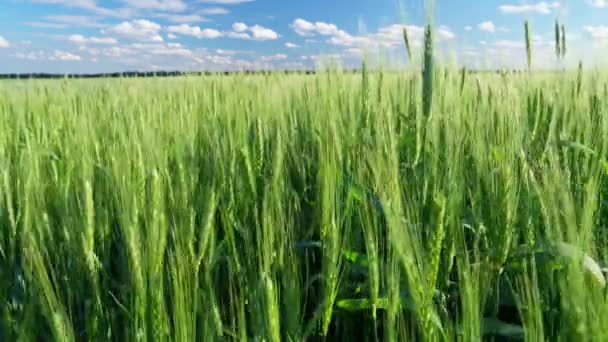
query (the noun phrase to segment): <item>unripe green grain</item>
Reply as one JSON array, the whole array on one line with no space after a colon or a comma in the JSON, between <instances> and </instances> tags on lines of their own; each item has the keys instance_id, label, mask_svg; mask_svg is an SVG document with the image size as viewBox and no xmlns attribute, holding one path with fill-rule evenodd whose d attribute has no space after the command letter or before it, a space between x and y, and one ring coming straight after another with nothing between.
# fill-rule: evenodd
<instances>
[{"instance_id":1,"label":"unripe green grain","mask_svg":"<svg viewBox=\"0 0 608 342\"><path fill-rule=\"evenodd\" d=\"M566 42L566 31L565 26L563 23L561 26L561 58L564 59L567 51Z\"/></svg>"},{"instance_id":2,"label":"unripe green grain","mask_svg":"<svg viewBox=\"0 0 608 342\"><path fill-rule=\"evenodd\" d=\"M408 31L406 26L404 26L403 29L403 37L406 49L408 59L410 62L412 58L411 47L409 39Z\"/></svg>"},{"instance_id":3,"label":"unripe green grain","mask_svg":"<svg viewBox=\"0 0 608 342\"><path fill-rule=\"evenodd\" d=\"M528 70L530 71L532 66L532 53L531 38L531 34L529 22L527 19L524 24L525 32L525 38L526 54Z\"/></svg>"},{"instance_id":4,"label":"unripe green grain","mask_svg":"<svg viewBox=\"0 0 608 342\"><path fill-rule=\"evenodd\" d=\"M434 67L433 44L433 32L432 27L430 24L426 26L424 38L424 62L422 79L423 77L423 90L422 94L423 112L427 119L431 114L432 107Z\"/></svg>"},{"instance_id":5,"label":"unripe green grain","mask_svg":"<svg viewBox=\"0 0 608 342\"><path fill-rule=\"evenodd\" d=\"M557 59L559 59L561 55L561 49L560 45L561 43L560 34L560 28L559 23L556 19L555 24L555 54Z\"/></svg>"}]
</instances>

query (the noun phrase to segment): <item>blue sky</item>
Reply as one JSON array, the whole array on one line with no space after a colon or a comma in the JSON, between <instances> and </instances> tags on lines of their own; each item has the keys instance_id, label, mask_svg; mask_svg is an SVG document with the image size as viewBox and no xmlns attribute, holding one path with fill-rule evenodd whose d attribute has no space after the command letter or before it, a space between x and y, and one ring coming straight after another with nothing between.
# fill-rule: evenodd
<instances>
[{"instance_id":1,"label":"blue sky","mask_svg":"<svg viewBox=\"0 0 608 342\"><path fill-rule=\"evenodd\" d=\"M0 73L25 72L106 72L132 70L227 70L273 68L312 68L328 60L338 60L345 66L358 66L364 53L373 61L388 66L398 66L418 63L423 26L427 19L425 6L421 0L0 0ZM436 0L434 7L438 57L444 62L479 68L522 67L525 63L523 23L528 18L532 27L535 66L539 68L574 65L581 59L588 65L602 65L608 50L608 0L572 0L550 1L494 0L481 1ZM565 60L557 62L553 54L553 26L556 19L567 26L568 54ZM401 31L405 24L414 45L413 61L406 60Z\"/></svg>"}]
</instances>

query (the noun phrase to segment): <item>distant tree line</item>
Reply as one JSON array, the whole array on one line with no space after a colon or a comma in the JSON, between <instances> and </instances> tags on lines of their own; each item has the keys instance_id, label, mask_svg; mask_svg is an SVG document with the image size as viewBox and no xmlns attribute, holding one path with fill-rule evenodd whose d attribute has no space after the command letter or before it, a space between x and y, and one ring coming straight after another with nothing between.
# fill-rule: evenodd
<instances>
[{"instance_id":1,"label":"distant tree line","mask_svg":"<svg viewBox=\"0 0 608 342\"><path fill-rule=\"evenodd\" d=\"M256 71L249 70L245 71L209 71L193 72L171 71L150 71L146 72L134 71L107 73L73 74L47 73L22 73L0 74L0 79L50 79L73 78L116 78L145 77L166 77L216 75L247 74L264 74L275 73L298 74L313 74L317 71L311 70L290 70L274 71L264 70Z\"/></svg>"},{"instance_id":2,"label":"distant tree line","mask_svg":"<svg viewBox=\"0 0 608 342\"><path fill-rule=\"evenodd\" d=\"M47 73L22 73L0 74L0 79L59 79L68 78L72 79L85 78L137 78L160 77L198 76L227 75L241 74L250 75L259 74L259 75L280 73L287 74L298 74L307 75L316 74L317 70L282 70L278 71L274 70L248 70L244 71L200 71L194 72L172 71L150 71L146 72L134 71L107 73L73 74ZM480 70L466 70L467 73L520 73L524 70L487 69ZM359 69L344 69L343 72L350 73L357 73L362 71ZM397 70L383 70L388 73L399 71Z\"/></svg>"}]
</instances>

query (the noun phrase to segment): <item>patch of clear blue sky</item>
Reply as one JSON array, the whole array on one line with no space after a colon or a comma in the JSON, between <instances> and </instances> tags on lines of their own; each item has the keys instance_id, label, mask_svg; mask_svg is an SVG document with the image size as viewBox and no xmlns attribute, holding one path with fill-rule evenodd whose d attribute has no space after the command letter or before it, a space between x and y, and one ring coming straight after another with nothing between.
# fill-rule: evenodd
<instances>
[{"instance_id":1,"label":"patch of clear blue sky","mask_svg":"<svg viewBox=\"0 0 608 342\"><path fill-rule=\"evenodd\" d=\"M179 0L0 0L0 35L10 42L10 47L0 48L0 72L53 71L106 71L135 68L121 62L119 57L99 56L93 63L84 48L66 40L66 36L74 34L99 37L112 36L101 32L100 28L85 27L75 23L62 23L68 27L60 28L32 26L32 23L52 23L46 17L56 15L74 15L96 17L99 22L111 26L137 19L144 19L157 23L163 27L160 31L166 42L178 42L189 50L204 49L211 52L217 49L247 51L251 52L240 57L243 61L283 53L288 57L276 62L278 66L289 61L301 63L302 57L327 52L338 53L344 48L326 43L327 37L317 37L317 43L308 43L289 26L295 18L301 18L311 22L331 23L354 36L363 34L360 23L364 23L366 33L372 33L385 26L404 23L422 26L426 21L426 12L424 2L411 0L259 0L237 4L213 4L182 0L188 7L182 11L168 11L151 8L138 10L128 2L150 3ZM593 7L590 0L563 0L548 14L531 11L524 13L507 14L499 10L500 5L537 5L543 1L501 0L473 1L467 0L436 0L434 7L434 18L436 25L445 25L456 36L451 47L481 48L480 41L490 44L497 41L522 41L524 19L529 19L535 33L551 38L554 20L558 18L567 25L569 32L582 41L589 43L591 36L583 27L608 25L608 8ZM260 41L225 38L211 39L198 39L181 34L177 40L167 40L167 26L180 24L165 19L162 14L192 14L210 7L220 7L227 10L228 14L204 15L209 21L187 23L189 25L226 31L236 22L243 22L249 25L260 25L281 35L279 39ZM133 11L129 17L114 17L97 13L93 10L74 5L77 1L95 3L99 7L108 9L129 8ZM48 59L54 49L83 57L80 61L65 61ZM491 21L496 27L496 33L479 30L477 25L485 21ZM135 40L119 37L118 47L139 42ZM301 48L289 49L284 46L288 42L299 44ZM23 55L38 53L30 59L24 59ZM110 46L95 46L87 44L85 49L93 47L106 48ZM550 6L558 1L545 1ZM466 25L473 27L470 31L465 30ZM166 55L162 61L161 65L166 65ZM603 39L595 37L601 43Z\"/></svg>"}]
</instances>

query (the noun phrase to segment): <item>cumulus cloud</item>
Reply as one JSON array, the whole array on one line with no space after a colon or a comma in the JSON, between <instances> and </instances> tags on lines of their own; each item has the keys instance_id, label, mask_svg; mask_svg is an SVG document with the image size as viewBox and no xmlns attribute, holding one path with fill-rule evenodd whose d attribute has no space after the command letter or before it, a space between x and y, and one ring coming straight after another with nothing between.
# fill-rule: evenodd
<instances>
[{"instance_id":1,"label":"cumulus cloud","mask_svg":"<svg viewBox=\"0 0 608 342\"><path fill-rule=\"evenodd\" d=\"M10 44L8 40L1 36L0 37L0 48L5 48L10 47Z\"/></svg>"},{"instance_id":2,"label":"cumulus cloud","mask_svg":"<svg viewBox=\"0 0 608 342\"><path fill-rule=\"evenodd\" d=\"M121 23L106 30L102 30L103 33L113 35L117 35L128 39L142 41L147 41L162 42L163 39L159 33L161 29L161 25L144 19L135 20Z\"/></svg>"},{"instance_id":3,"label":"cumulus cloud","mask_svg":"<svg viewBox=\"0 0 608 342\"><path fill-rule=\"evenodd\" d=\"M292 29L300 36L309 37L316 35L314 34L329 35L335 35L339 34L339 30L335 24L321 22L317 22L313 23L303 19L299 18L296 18L291 25Z\"/></svg>"},{"instance_id":4,"label":"cumulus cloud","mask_svg":"<svg viewBox=\"0 0 608 342\"><path fill-rule=\"evenodd\" d=\"M285 43L285 46L288 48L299 48L300 46L296 44L290 42L286 42L288 43Z\"/></svg>"},{"instance_id":5,"label":"cumulus cloud","mask_svg":"<svg viewBox=\"0 0 608 342\"><path fill-rule=\"evenodd\" d=\"M493 33L496 31L496 28L495 24L491 21L485 21L479 24L478 23L478 28L481 32L482 31Z\"/></svg>"},{"instance_id":6,"label":"cumulus cloud","mask_svg":"<svg viewBox=\"0 0 608 342\"><path fill-rule=\"evenodd\" d=\"M279 36L276 32L272 30L258 25L254 25L254 26L249 28L252 34L254 40L275 40L279 38Z\"/></svg>"},{"instance_id":7,"label":"cumulus cloud","mask_svg":"<svg viewBox=\"0 0 608 342\"><path fill-rule=\"evenodd\" d=\"M539 14L548 14L552 13L552 11L561 7L561 4L558 2L547 2L543 1L536 3L531 4L509 5L503 5L499 6L499 9L502 13L509 14L536 13Z\"/></svg>"},{"instance_id":8,"label":"cumulus cloud","mask_svg":"<svg viewBox=\"0 0 608 342\"><path fill-rule=\"evenodd\" d=\"M199 39L216 39L221 37L225 34L217 30L213 29L202 29L197 26L191 26L187 24L183 24L175 26L170 26L166 29L171 33L178 34L195 37Z\"/></svg>"},{"instance_id":9,"label":"cumulus cloud","mask_svg":"<svg viewBox=\"0 0 608 342\"><path fill-rule=\"evenodd\" d=\"M394 47L403 44L403 28L406 27L411 41L414 46L419 46L423 36L424 28L413 25L407 25L405 26L396 24L380 28L376 33L364 35L353 35L339 28L335 24L320 22L312 22L299 18L294 20L290 26L298 35L306 37L323 36L328 37L326 42L330 44L345 47L357 47L363 45L370 47L376 47L380 46L389 47ZM439 26L436 32L439 41L455 39L455 34L445 26Z\"/></svg>"},{"instance_id":10,"label":"cumulus cloud","mask_svg":"<svg viewBox=\"0 0 608 342\"><path fill-rule=\"evenodd\" d=\"M241 22L237 22L232 25L232 29L236 32L245 32L248 28L249 27L245 24Z\"/></svg>"},{"instance_id":11,"label":"cumulus cloud","mask_svg":"<svg viewBox=\"0 0 608 342\"><path fill-rule=\"evenodd\" d=\"M228 31L221 31L214 29L202 29L197 26L193 26L185 24L174 26L168 26L167 31L171 33L195 37L201 39L214 39L224 37L247 40L257 40L262 41L279 39L279 34L272 30L259 25L249 26L245 23L237 22L232 25L232 30Z\"/></svg>"}]
</instances>

